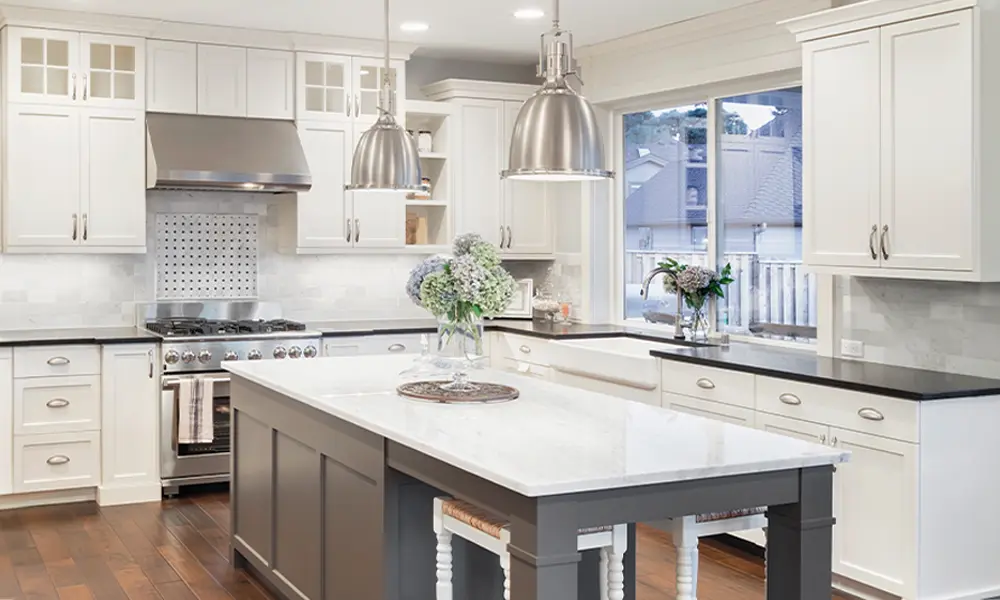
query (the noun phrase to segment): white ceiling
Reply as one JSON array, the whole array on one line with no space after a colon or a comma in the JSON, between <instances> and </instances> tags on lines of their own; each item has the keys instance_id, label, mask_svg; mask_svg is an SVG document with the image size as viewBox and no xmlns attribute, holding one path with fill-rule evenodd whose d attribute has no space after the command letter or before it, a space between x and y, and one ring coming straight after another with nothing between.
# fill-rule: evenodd
<instances>
[{"instance_id":1,"label":"white ceiling","mask_svg":"<svg viewBox=\"0 0 1000 600\"><path fill-rule=\"evenodd\" d=\"M382 37L383 2L378 0L15 0L8 4L152 18L172 21L377 39ZM537 53L538 36L548 25L551 0L392 0L392 39L419 44L422 54L503 59L529 58ZM750 2L756 0L562 0L562 25L573 31L578 45L592 44ZM546 18L536 21L515 20L512 14L516 8L537 7L547 11ZM405 21L424 21L431 29L422 33L402 33L398 25Z\"/></svg>"}]
</instances>

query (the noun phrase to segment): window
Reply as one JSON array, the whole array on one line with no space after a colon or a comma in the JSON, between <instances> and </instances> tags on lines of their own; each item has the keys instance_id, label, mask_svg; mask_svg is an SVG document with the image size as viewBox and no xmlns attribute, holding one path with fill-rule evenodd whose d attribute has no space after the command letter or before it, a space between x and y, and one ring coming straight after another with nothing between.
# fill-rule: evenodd
<instances>
[{"instance_id":1,"label":"window","mask_svg":"<svg viewBox=\"0 0 1000 600\"><path fill-rule=\"evenodd\" d=\"M648 301L639 296L642 278L666 257L691 265L731 264L735 281L728 286L726 297L715 305L716 328L729 333L805 341L815 338L816 279L802 268L802 95L800 87L716 99L712 102L626 114L623 121L625 170L624 235L624 317L661 323L676 312L674 297L665 293L659 278L651 288ZM709 205L715 208L716 228L708 227ZM709 122L717 123L717 139L709 140ZM709 165L714 165L715 185L710 196Z\"/></svg>"}]
</instances>

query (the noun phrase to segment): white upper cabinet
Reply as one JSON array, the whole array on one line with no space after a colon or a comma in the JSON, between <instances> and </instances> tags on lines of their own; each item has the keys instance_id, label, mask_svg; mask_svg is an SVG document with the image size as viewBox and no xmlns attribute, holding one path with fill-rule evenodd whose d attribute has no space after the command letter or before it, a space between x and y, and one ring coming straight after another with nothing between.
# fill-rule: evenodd
<instances>
[{"instance_id":1,"label":"white upper cabinet","mask_svg":"<svg viewBox=\"0 0 1000 600\"><path fill-rule=\"evenodd\" d=\"M6 30L7 44L8 101L19 103L82 105L124 108L145 108L144 90L145 74L144 64L145 40L138 38L82 34L66 31L10 27Z\"/></svg>"},{"instance_id":2,"label":"white upper cabinet","mask_svg":"<svg viewBox=\"0 0 1000 600\"><path fill-rule=\"evenodd\" d=\"M378 59L309 53L296 53L297 93L296 116L300 119L349 120L368 125L377 120L379 92L384 71L384 61ZM391 61L389 75L395 89L394 114L401 123L405 113L405 63L401 61Z\"/></svg>"},{"instance_id":3,"label":"white upper cabinet","mask_svg":"<svg viewBox=\"0 0 1000 600\"><path fill-rule=\"evenodd\" d=\"M927 0L916 1L898 14L869 1L789 21L789 26L803 43L804 129L804 215L805 264L821 272L849 275L980 282L1000 281L1000 265L991 258L1000 254L1000 212L994 206L1000 183L992 158L1000 152L1000 140L989 134L1000 122L991 107L1000 101L1000 55L994 42L1000 35L1000 24L989 7L946 11L950 7ZM932 119L944 105L948 108L943 122Z\"/></svg>"},{"instance_id":4,"label":"white upper cabinet","mask_svg":"<svg viewBox=\"0 0 1000 600\"><path fill-rule=\"evenodd\" d=\"M199 44L197 49L198 65L198 113L205 115L246 117L247 113L247 48Z\"/></svg>"},{"instance_id":5,"label":"white upper cabinet","mask_svg":"<svg viewBox=\"0 0 1000 600\"><path fill-rule=\"evenodd\" d=\"M809 42L804 47L803 72L804 114L803 153L807 202L803 205L805 260L812 265L879 267L880 180L879 159L880 133L879 97L880 79L879 31L871 30Z\"/></svg>"},{"instance_id":6,"label":"white upper cabinet","mask_svg":"<svg viewBox=\"0 0 1000 600\"><path fill-rule=\"evenodd\" d=\"M99 106L111 108L145 109L145 41L134 38L81 34L82 86L82 98L88 106Z\"/></svg>"},{"instance_id":7,"label":"white upper cabinet","mask_svg":"<svg viewBox=\"0 0 1000 600\"><path fill-rule=\"evenodd\" d=\"M294 54L290 52L255 49L246 49L246 116L253 118L293 119L295 115L294 96L294 81L295 73Z\"/></svg>"},{"instance_id":8,"label":"white upper cabinet","mask_svg":"<svg viewBox=\"0 0 1000 600\"><path fill-rule=\"evenodd\" d=\"M882 182L881 222L884 239L883 268L971 271L973 266L975 163L974 148L974 54L972 10L966 10L893 25L881 28ZM948 106L946 123L929 127L928 116L936 113L943 106Z\"/></svg>"},{"instance_id":9,"label":"white upper cabinet","mask_svg":"<svg viewBox=\"0 0 1000 600\"><path fill-rule=\"evenodd\" d=\"M353 243L353 216L350 207L350 192L345 191L353 148L353 129L349 122L309 122L299 121L298 132L313 180L311 190L297 194L297 200L283 206L282 224L284 237L282 244L286 250L294 250L305 253L350 247Z\"/></svg>"},{"instance_id":10,"label":"white upper cabinet","mask_svg":"<svg viewBox=\"0 0 1000 600\"><path fill-rule=\"evenodd\" d=\"M554 238L552 212L552 203L547 196L548 184L543 183L513 180L503 180L503 219L505 223L506 242L504 246L504 253L515 255L544 255L553 253ZM509 149L515 121L523 102L505 101L504 106L503 164L505 169L509 161Z\"/></svg>"},{"instance_id":11,"label":"white upper cabinet","mask_svg":"<svg viewBox=\"0 0 1000 600\"><path fill-rule=\"evenodd\" d=\"M151 112L160 112L190 114L196 114L198 105L197 78L197 67L198 59L197 44L180 42L157 40L148 40L147 45L147 110Z\"/></svg>"},{"instance_id":12,"label":"white upper cabinet","mask_svg":"<svg viewBox=\"0 0 1000 600\"><path fill-rule=\"evenodd\" d=\"M458 200L461 204L461 223L457 233L476 232L495 245L506 245L506 225L501 204L502 190L499 179L499 174L506 160L503 156L504 147L501 141L504 131L503 101L490 100L468 100L461 103L460 113L462 126L460 130L461 140L459 147L465 149L475 148L476 152L464 152L460 165L461 170Z\"/></svg>"},{"instance_id":13,"label":"white upper cabinet","mask_svg":"<svg viewBox=\"0 0 1000 600\"><path fill-rule=\"evenodd\" d=\"M383 192L367 191L351 193L353 197L352 206L353 215L354 247L359 248L399 248L405 246L405 220L406 222L404 195L398 192Z\"/></svg>"}]
</instances>

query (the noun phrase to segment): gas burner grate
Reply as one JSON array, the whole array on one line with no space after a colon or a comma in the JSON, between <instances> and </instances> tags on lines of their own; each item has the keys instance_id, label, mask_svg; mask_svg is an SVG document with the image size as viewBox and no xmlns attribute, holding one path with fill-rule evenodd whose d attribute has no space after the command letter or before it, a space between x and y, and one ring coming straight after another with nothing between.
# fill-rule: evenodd
<instances>
[{"instance_id":1,"label":"gas burner grate","mask_svg":"<svg viewBox=\"0 0 1000 600\"><path fill-rule=\"evenodd\" d=\"M302 331L306 329L304 324L283 319L267 320L219 320L199 318L166 318L147 322L146 327L149 331L165 337L194 336L223 336Z\"/></svg>"}]
</instances>

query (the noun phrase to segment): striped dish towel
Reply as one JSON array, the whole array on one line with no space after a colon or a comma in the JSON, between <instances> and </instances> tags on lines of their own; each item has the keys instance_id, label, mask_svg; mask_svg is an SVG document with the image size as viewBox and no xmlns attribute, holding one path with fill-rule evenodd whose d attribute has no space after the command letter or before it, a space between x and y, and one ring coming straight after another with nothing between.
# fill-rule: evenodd
<instances>
[{"instance_id":1,"label":"striped dish towel","mask_svg":"<svg viewBox=\"0 0 1000 600\"><path fill-rule=\"evenodd\" d=\"M178 412L178 442L183 444L212 443L214 436L213 413L213 380L209 378L192 378L182 380L179 385Z\"/></svg>"}]
</instances>

